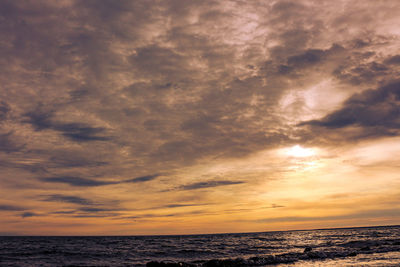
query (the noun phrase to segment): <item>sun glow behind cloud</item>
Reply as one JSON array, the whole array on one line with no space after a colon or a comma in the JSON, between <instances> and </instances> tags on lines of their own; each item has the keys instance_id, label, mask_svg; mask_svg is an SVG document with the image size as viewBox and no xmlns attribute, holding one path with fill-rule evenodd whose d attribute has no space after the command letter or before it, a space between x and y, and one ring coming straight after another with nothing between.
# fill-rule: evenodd
<instances>
[{"instance_id":1,"label":"sun glow behind cloud","mask_svg":"<svg viewBox=\"0 0 400 267\"><path fill-rule=\"evenodd\" d=\"M301 157L299 158L306 157L310 157L315 155L316 154L315 150L314 150L310 148L303 148L303 147L299 145L296 145L284 150L288 156L297 157Z\"/></svg>"}]
</instances>

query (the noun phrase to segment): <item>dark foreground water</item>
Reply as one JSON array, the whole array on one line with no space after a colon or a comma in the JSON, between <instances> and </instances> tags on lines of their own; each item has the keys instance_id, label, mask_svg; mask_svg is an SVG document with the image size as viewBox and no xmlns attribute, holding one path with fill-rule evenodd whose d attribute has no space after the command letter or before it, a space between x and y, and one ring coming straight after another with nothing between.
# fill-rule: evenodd
<instances>
[{"instance_id":1,"label":"dark foreground water","mask_svg":"<svg viewBox=\"0 0 400 267\"><path fill-rule=\"evenodd\" d=\"M267 265L288 266L400 266L400 225L390 227L378 227L322 230L275 232L232 234L200 235L182 236L135 236L113 237L0 237L0 266L145 266L173 266L165 263L181 263L175 266L263 266Z\"/></svg>"}]
</instances>

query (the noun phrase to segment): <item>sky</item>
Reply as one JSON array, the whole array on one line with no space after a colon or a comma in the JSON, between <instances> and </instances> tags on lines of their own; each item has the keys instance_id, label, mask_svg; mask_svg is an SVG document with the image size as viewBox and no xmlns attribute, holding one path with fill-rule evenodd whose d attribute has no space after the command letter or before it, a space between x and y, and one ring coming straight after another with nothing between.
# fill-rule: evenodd
<instances>
[{"instance_id":1,"label":"sky","mask_svg":"<svg viewBox=\"0 0 400 267\"><path fill-rule=\"evenodd\" d=\"M400 2L396 0L275 1L237 0L134 0L75 1L71 0L0 0L0 235L128 235L242 232L400 224Z\"/></svg>"}]
</instances>

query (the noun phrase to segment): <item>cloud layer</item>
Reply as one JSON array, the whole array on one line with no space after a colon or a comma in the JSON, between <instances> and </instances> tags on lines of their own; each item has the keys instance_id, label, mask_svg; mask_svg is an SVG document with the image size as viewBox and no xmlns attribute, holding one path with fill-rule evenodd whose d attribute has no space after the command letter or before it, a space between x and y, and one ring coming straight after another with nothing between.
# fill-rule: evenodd
<instances>
[{"instance_id":1,"label":"cloud layer","mask_svg":"<svg viewBox=\"0 0 400 267\"><path fill-rule=\"evenodd\" d=\"M400 101L399 5L397 1L264 1L217 1L209 0L198 2L176 0L160 1L73 1L5 1L0 2L0 82L0 193L5 196L0 202L0 211L13 216L39 220L47 216L65 220L72 216L91 216L98 213L114 222L100 222L107 225L128 217L145 218L134 211L154 207L179 208L183 211L167 214L190 214L192 204L219 203L215 209L232 210L248 200L249 210L257 210L259 201L278 203L288 198L271 195L269 200L261 200L276 180L286 184L287 174L310 163L279 158L274 151L301 143L328 151L340 143L344 151L334 156L344 155L356 142L377 142L383 138L397 138L399 129ZM193 215L219 213L214 210L196 211ZM156 232L169 227L155 223ZM11 232L20 231L7 224ZM294 214L284 214L288 218L295 218Z\"/></svg>"}]
</instances>

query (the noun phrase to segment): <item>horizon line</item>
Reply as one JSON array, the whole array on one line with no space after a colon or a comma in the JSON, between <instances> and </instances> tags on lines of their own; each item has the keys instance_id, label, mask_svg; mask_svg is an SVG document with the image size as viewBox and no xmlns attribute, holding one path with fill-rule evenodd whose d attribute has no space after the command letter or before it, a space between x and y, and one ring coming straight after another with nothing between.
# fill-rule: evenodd
<instances>
[{"instance_id":1,"label":"horizon line","mask_svg":"<svg viewBox=\"0 0 400 267\"><path fill-rule=\"evenodd\" d=\"M233 232L213 233L191 234L152 234L146 235L142 234L132 235L0 235L0 237L162 237L185 236L196 236L219 235L242 234L270 233L288 232L311 231L337 230L344 229L350 229L369 228L373 228L396 227L400 227L400 224L393 225L374 225L370 226L342 227L324 228L304 229L277 230L268 231L246 232Z\"/></svg>"}]
</instances>

